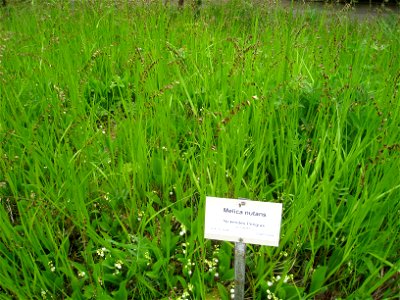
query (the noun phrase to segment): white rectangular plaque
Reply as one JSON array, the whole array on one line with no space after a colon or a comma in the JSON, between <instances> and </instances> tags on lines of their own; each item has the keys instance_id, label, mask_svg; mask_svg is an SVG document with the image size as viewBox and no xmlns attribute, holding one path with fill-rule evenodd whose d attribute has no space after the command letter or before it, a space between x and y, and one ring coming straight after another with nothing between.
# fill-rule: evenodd
<instances>
[{"instance_id":1,"label":"white rectangular plaque","mask_svg":"<svg viewBox=\"0 0 400 300\"><path fill-rule=\"evenodd\" d=\"M263 245L272 246L279 246L280 231L282 212L282 204L278 203L264 202L247 200L223 198L211 197L206 197L205 228L205 238L212 239Z\"/></svg>"}]
</instances>

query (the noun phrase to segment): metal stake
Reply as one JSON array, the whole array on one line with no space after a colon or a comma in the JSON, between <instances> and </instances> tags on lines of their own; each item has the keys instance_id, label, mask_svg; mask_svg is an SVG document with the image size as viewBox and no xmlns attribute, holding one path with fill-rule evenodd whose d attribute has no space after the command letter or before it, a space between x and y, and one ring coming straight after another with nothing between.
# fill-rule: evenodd
<instances>
[{"instance_id":1,"label":"metal stake","mask_svg":"<svg viewBox=\"0 0 400 300\"><path fill-rule=\"evenodd\" d=\"M242 238L239 240L240 241L235 243L235 259L234 263L235 273L235 292L234 299L237 300L243 300L244 298L244 294L245 272L245 260L246 248L246 244L242 242Z\"/></svg>"}]
</instances>

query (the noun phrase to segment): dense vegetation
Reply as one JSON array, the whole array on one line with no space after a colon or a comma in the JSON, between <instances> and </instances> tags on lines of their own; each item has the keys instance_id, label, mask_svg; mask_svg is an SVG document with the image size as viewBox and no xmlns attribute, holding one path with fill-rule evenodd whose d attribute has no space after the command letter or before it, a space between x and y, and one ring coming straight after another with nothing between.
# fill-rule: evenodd
<instances>
[{"instance_id":1,"label":"dense vegetation","mask_svg":"<svg viewBox=\"0 0 400 300\"><path fill-rule=\"evenodd\" d=\"M250 299L398 299L400 292L400 90L400 29L398 16L360 24L344 15L325 17L314 12L293 14L290 10L260 6L256 10L249 4L208 5L196 11L157 4L139 4L93 1L84 5L62 1L44 5L7 6L0 13L0 299L229 299L233 283L233 243L212 241L203 239L204 204L206 195L280 202L284 205L281 242L278 248L252 245L247 247L246 296Z\"/></svg>"}]
</instances>

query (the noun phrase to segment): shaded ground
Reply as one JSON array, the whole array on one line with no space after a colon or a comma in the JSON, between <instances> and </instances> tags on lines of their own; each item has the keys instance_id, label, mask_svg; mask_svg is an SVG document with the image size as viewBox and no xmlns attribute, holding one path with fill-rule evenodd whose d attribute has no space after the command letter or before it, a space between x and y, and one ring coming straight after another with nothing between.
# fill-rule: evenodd
<instances>
[{"instance_id":1,"label":"shaded ground","mask_svg":"<svg viewBox=\"0 0 400 300\"><path fill-rule=\"evenodd\" d=\"M160 1L174 5L185 3L202 2L204 6L208 3L226 3L231 1L235 1L239 3L245 3L255 8L259 5L266 7L284 7L288 9L292 9L295 13L309 10L317 12L321 12L329 14L341 14L345 13L349 15L349 17L359 20L364 20L372 18L393 15L396 17L400 17L400 0L363 0L359 1L355 0L338 0L334 1L304 0L220 0L160 0ZM0 5L23 3L31 3L31 1L25 0L0 0ZM137 2L142 3L147 1L152 2L156 0L113 0L117 3L122 3L126 1L134 3ZM87 1L85 0L69 0L77 3Z\"/></svg>"},{"instance_id":2,"label":"shaded ground","mask_svg":"<svg viewBox=\"0 0 400 300\"><path fill-rule=\"evenodd\" d=\"M380 17L385 17L392 16L396 18L400 18L400 4L397 0L387 1L357 1L358 3L351 4L350 1L345 0L331 1L311 1L299 0L295 1L289 0L241 0L249 5L254 5L255 10L258 5L274 8L284 7L288 9L292 9L294 13L310 11L326 13L327 15L346 14L351 18L357 20L363 20L376 19ZM223 0L213 1L209 0L204 2L229 2L229 0Z\"/></svg>"},{"instance_id":3,"label":"shaded ground","mask_svg":"<svg viewBox=\"0 0 400 300\"><path fill-rule=\"evenodd\" d=\"M367 20L372 18L376 18L393 15L395 17L400 17L400 5L393 2L387 3L383 5L382 3L372 2L370 3L366 1L359 3L355 4L343 3L328 3L321 1L297 1L283 0L279 3L287 8L291 8L295 11L311 10L320 11L328 14L341 14L345 13L351 18L359 20Z\"/></svg>"},{"instance_id":4,"label":"shaded ground","mask_svg":"<svg viewBox=\"0 0 400 300\"><path fill-rule=\"evenodd\" d=\"M224 0L202 0L203 5L207 5L208 3L219 4L224 4L233 1L251 6L256 10L259 5L270 9L282 7L288 9L292 9L294 13L297 13L307 11L312 11L326 13L327 15L346 14L352 19L366 21L370 19L376 19L380 17L385 17L392 16L396 18L400 18L400 0L363 0L359 1L355 0L338 0L334 1L304 0ZM165 0L165 3L176 5L182 1L179 0ZM199 0L184 0L185 4L192 3Z\"/></svg>"}]
</instances>

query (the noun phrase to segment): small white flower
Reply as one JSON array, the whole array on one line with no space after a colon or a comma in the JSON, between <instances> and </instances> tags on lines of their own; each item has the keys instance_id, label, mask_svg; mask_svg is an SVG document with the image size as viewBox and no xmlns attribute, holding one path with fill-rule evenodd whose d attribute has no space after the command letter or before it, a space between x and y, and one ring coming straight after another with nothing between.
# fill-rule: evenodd
<instances>
[{"instance_id":1,"label":"small white flower","mask_svg":"<svg viewBox=\"0 0 400 300\"><path fill-rule=\"evenodd\" d=\"M138 240L137 236L130 234L129 233L129 238L130 236L131 243L135 244L138 243L139 239ZM135 248L131 249L135 252L138 250Z\"/></svg>"},{"instance_id":2,"label":"small white flower","mask_svg":"<svg viewBox=\"0 0 400 300\"><path fill-rule=\"evenodd\" d=\"M78 271L78 277L81 277L82 278L86 276L86 273L83 271Z\"/></svg>"},{"instance_id":3,"label":"small white flower","mask_svg":"<svg viewBox=\"0 0 400 300\"><path fill-rule=\"evenodd\" d=\"M188 291L185 290L183 293L182 297L186 297L185 298L189 297L189 295Z\"/></svg>"},{"instance_id":4,"label":"small white flower","mask_svg":"<svg viewBox=\"0 0 400 300\"><path fill-rule=\"evenodd\" d=\"M182 224L181 226L181 230L179 234L181 235L179 236L182 236L186 234L186 229L185 225Z\"/></svg>"},{"instance_id":5,"label":"small white flower","mask_svg":"<svg viewBox=\"0 0 400 300\"><path fill-rule=\"evenodd\" d=\"M270 288L273 284L273 282L271 281L267 281L267 284ZM268 291L269 291L269 290L268 289Z\"/></svg>"},{"instance_id":6,"label":"small white flower","mask_svg":"<svg viewBox=\"0 0 400 300\"><path fill-rule=\"evenodd\" d=\"M101 257L104 257L105 256L105 252L108 250L104 247L103 247L100 249L96 250L96 254Z\"/></svg>"},{"instance_id":7,"label":"small white flower","mask_svg":"<svg viewBox=\"0 0 400 300\"><path fill-rule=\"evenodd\" d=\"M122 269L123 262L120 260L119 260L114 264L115 268L116 268L120 270Z\"/></svg>"},{"instance_id":8,"label":"small white flower","mask_svg":"<svg viewBox=\"0 0 400 300\"><path fill-rule=\"evenodd\" d=\"M52 261L49 261L48 264L49 267L51 272L55 272L56 269Z\"/></svg>"},{"instance_id":9,"label":"small white flower","mask_svg":"<svg viewBox=\"0 0 400 300\"><path fill-rule=\"evenodd\" d=\"M283 281L285 283L287 283L291 278L292 280L293 275L291 274L289 275L285 275L285 277Z\"/></svg>"}]
</instances>

